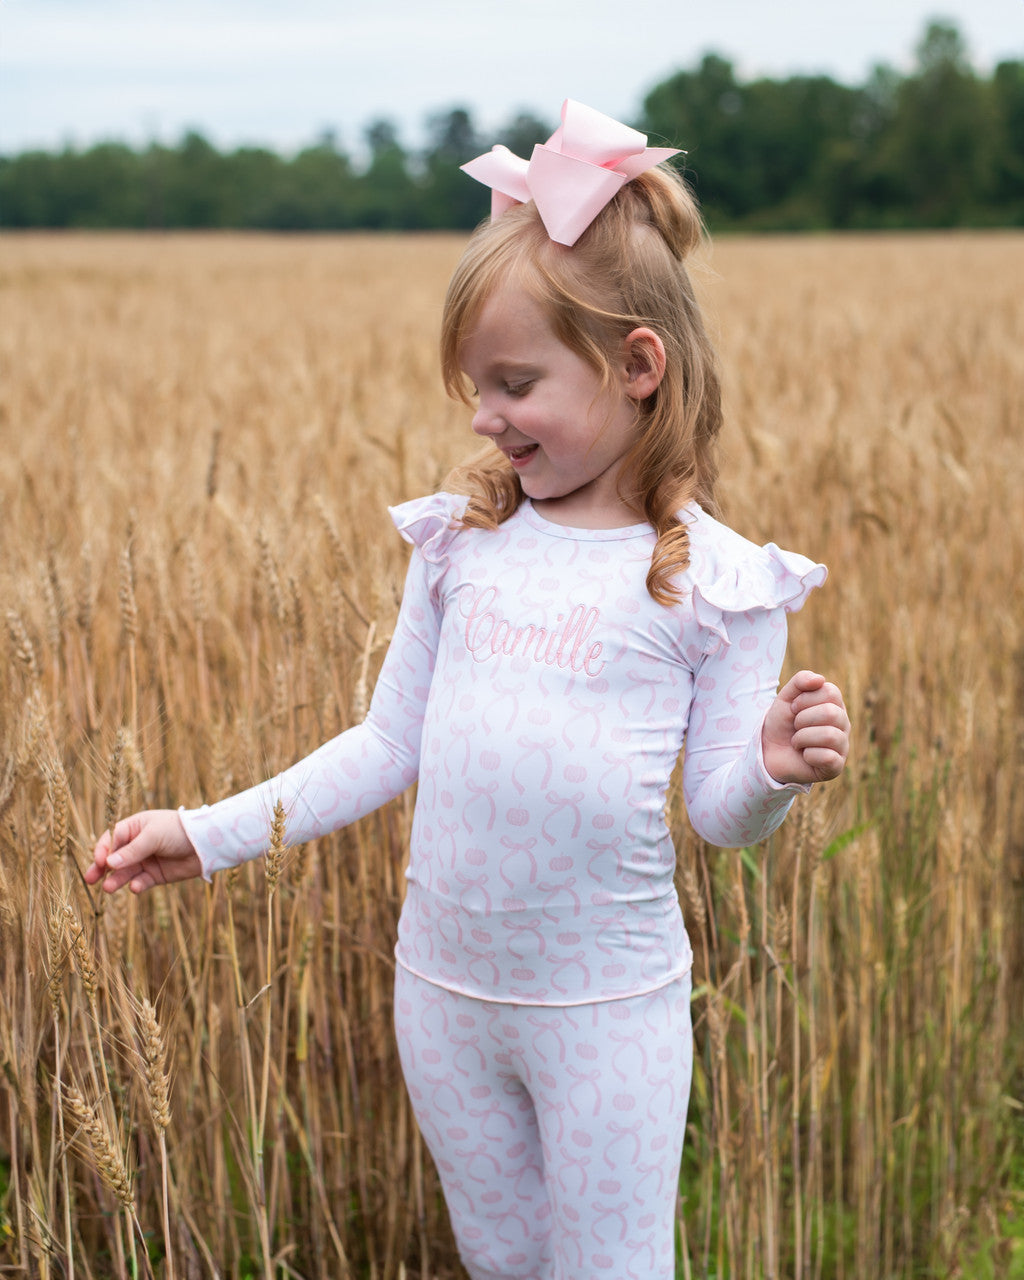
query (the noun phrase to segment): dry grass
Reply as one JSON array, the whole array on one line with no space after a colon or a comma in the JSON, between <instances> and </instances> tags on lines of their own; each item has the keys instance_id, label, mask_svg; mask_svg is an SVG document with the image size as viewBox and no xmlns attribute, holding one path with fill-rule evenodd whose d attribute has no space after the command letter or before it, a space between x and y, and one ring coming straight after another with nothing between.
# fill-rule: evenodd
<instances>
[{"instance_id":1,"label":"dry grass","mask_svg":"<svg viewBox=\"0 0 1024 1280\"><path fill-rule=\"evenodd\" d=\"M104 901L79 879L95 834L135 807L211 800L295 759L359 715L394 621L405 556L383 507L434 488L468 442L463 411L443 401L433 346L443 286L461 246L455 238L33 237L0 239L0 491L5 660L0 705L0 1055L3 1061L1 1262L24 1276L458 1276L437 1183L408 1114L390 1031L391 953L411 808L408 796L342 834L180 891ZM697 951L698 1060L680 1216L684 1276L856 1277L1009 1274L1020 1206L1024 653L1021 642L1024 236L723 240L701 277L726 367L730 425L723 496L735 527L826 560L833 579L793 624L790 666L815 665L841 680L857 725L848 777L801 806L771 846L738 853L707 849L682 831L681 892Z\"/></svg>"}]
</instances>

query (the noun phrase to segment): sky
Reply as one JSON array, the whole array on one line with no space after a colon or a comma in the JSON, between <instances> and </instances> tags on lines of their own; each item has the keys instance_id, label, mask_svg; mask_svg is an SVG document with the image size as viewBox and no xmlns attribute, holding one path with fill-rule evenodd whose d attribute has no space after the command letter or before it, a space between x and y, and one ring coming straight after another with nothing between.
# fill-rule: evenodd
<instances>
[{"instance_id":1,"label":"sky","mask_svg":"<svg viewBox=\"0 0 1024 1280\"><path fill-rule=\"evenodd\" d=\"M255 143L291 153L333 130L341 148L358 155L367 123L385 117L395 123L406 146L421 145L428 116L466 106L483 138L522 109L555 124L563 99L570 96L621 120L637 116L645 93L676 70L695 67L707 51L730 58L740 79L822 72L848 84L860 84L879 62L907 72L929 19L951 20L964 36L975 68L986 75L1002 59L1024 60L1024 0L619 0L0 0L0 155L115 139L136 146L155 140L174 145L188 128L197 129L220 149Z\"/></svg>"}]
</instances>

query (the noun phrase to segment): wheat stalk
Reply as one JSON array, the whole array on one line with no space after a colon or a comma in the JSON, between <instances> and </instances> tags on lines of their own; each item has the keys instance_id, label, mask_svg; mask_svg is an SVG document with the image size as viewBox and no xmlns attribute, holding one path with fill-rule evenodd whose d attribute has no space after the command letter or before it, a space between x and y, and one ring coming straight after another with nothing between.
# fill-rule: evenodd
<instances>
[{"instance_id":1,"label":"wheat stalk","mask_svg":"<svg viewBox=\"0 0 1024 1280\"><path fill-rule=\"evenodd\" d=\"M273 618L279 627L283 629L287 626L287 601L282 587L280 575L269 537L264 527L260 524L256 534L256 538L259 557L260 579L269 599Z\"/></svg>"},{"instance_id":2,"label":"wheat stalk","mask_svg":"<svg viewBox=\"0 0 1024 1280\"><path fill-rule=\"evenodd\" d=\"M206 494L209 501L215 497L218 487L220 455L222 432L221 424L217 423L214 428L211 439L210 452L206 477Z\"/></svg>"},{"instance_id":3,"label":"wheat stalk","mask_svg":"<svg viewBox=\"0 0 1024 1280\"><path fill-rule=\"evenodd\" d=\"M123 634L130 644L134 644L138 634L138 609L135 592L135 577L134 560L131 537L130 536L121 553L119 560L119 577L118 596Z\"/></svg>"},{"instance_id":4,"label":"wheat stalk","mask_svg":"<svg viewBox=\"0 0 1024 1280\"><path fill-rule=\"evenodd\" d=\"M85 937L83 928L70 903L65 903L63 909L65 924L70 941L71 953L74 957L77 971L91 1007L95 1009L99 993L99 976L91 950Z\"/></svg>"},{"instance_id":5,"label":"wheat stalk","mask_svg":"<svg viewBox=\"0 0 1024 1280\"><path fill-rule=\"evenodd\" d=\"M55 905L50 909L47 928L49 968L48 989L54 1022L60 1024L62 1013L62 986L68 963L67 932L67 917L63 905Z\"/></svg>"},{"instance_id":6,"label":"wheat stalk","mask_svg":"<svg viewBox=\"0 0 1024 1280\"><path fill-rule=\"evenodd\" d=\"M1020 842L1024 822L1021 615L1009 603L1024 554L1018 428L1024 414L1024 236L728 239L697 289L714 303L726 377L725 519L754 541L774 541L828 562L831 582L789 621L789 664L838 674L856 725L847 779L799 803L766 854L718 854L692 838L675 796L669 815L681 848L680 894L697 953L697 1058L688 1138L698 1166L684 1192L693 1275L760 1275L772 1212L777 1273L792 1280L982 1273L1011 1252L1013 1106L1024 984ZM59 1130L72 1111L33 1089L34 1071L76 1081L117 1136L110 1100L127 1095L132 1058L144 1093L141 1010L115 1007L122 973L99 966L87 900L75 895L71 922L50 887L59 848L69 878L105 813L108 771L86 766L123 725L126 781L154 805L195 804L230 792L268 752L269 714L286 712L271 745L291 759L364 711L405 556L384 505L430 489L465 450L465 417L438 390L428 323L461 243L448 239L98 238L2 237L1 418L19 424L3 451L5 625L8 679L0 698L0 1038L10 1051L4 1205L16 1236L0 1235L0 1262L28 1274L131 1274L120 1223L75 1173ZM354 1275L445 1274L457 1268L434 1171L401 1100L387 1018L392 973L385 958L401 898L410 798L319 844L305 877L295 855L272 894L257 867L123 902L130 972L183 1012L174 1054L174 1125L165 1132L178 1274L272 1273L278 1241L295 1273L333 1275L345 1248ZM152 1242L164 1216L150 1154L134 1186L138 1216ZM275 610L250 531L262 524L284 602ZM133 508L134 603L120 605L127 560L123 512ZM745 858L747 925L732 886L736 856ZM385 418L403 429L366 443ZM92 956L94 995L78 992ZM378 376L385 342L396 372ZM113 955L116 920L99 937ZM139 1048L102 1058L110 1043Z\"/></svg>"},{"instance_id":7,"label":"wheat stalk","mask_svg":"<svg viewBox=\"0 0 1024 1280\"><path fill-rule=\"evenodd\" d=\"M270 845L265 860L265 873L268 895L273 895L279 884L286 850L285 837L285 813L282 801L278 799L275 803L270 829Z\"/></svg>"},{"instance_id":8,"label":"wheat stalk","mask_svg":"<svg viewBox=\"0 0 1024 1280\"><path fill-rule=\"evenodd\" d=\"M21 616L16 610L10 609L6 613L7 626L15 657L24 670L31 684L37 684L39 677L39 671L34 646Z\"/></svg>"},{"instance_id":9,"label":"wheat stalk","mask_svg":"<svg viewBox=\"0 0 1024 1280\"><path fill-rule=\"evenodd\" d=\"M150 1113L157 1131L161 1159L162 1217L167 1280L174 1280L173 1247L170 1226L170 1178L166 1134L171 1122L168 1076L165 1069L166 1049L163 1033L154 1008L147 997L142 999L141 1006L142 1034L141 1038Z\"/></svg>"},{"instance_id":10,"label":"wheat stalk","mask_svg":"<svg viewBox=\"0 0 1024 1280\"><path fill-rule=\"evenodd\" d=\"M68 967L67 924L62 903L54 902L47 917L47 933L49 968L48 989L54 1026L56 1074L55 1080L56 1121L60 1147L59 1157L63 1180L63 1219L65 1246L68 1262L68 1280L74 1280L75 1271L74 1258L71 1197L69 1191L71 1184L69 1173L64 1123L62 1077L65 1049L63 1037L63 1006L62 995L63 979Z\"/></svg>"},{"instance_id":11,"label":"wheat stalk","mask_svg":"<svg viewBox=\"0 0 1024 1280\"><path fill-rule=\"evenodd\" d=\"M115 1141L105 1123L74 1084L67 1084L64 1088L64 1098L69 1108L84 1131L98 1172L102 1180L126 1208L132 1208L134 1204L132 1184L120 1146Z\"/></svg>"},{"instance_id":12,"label":"wheat stalk","mask_svg":"<svg viewBox=\"0 0 1024 1280\"><path fill-rule=\"evenodd\" d=\"M71 794L67 775L62 762L56 755L52 755L47 760L43 767L50 813L50 840L52 853L58 859L63 859L69 851Z\"/></svg>"}]
</instances>

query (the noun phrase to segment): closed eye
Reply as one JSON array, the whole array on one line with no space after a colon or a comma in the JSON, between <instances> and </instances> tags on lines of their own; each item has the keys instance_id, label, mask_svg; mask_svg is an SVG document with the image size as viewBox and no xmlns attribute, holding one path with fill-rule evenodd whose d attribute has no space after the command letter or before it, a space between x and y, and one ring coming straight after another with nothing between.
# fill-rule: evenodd
<instances>
[{"instance_id":1,"label":"closed eye","mask_svg":"<svg viewBox=\"0 0 1024 1280\"><path fill-rule=\"evenodd\" d=\"M533 384L533 380L528 380L523 382L514 384L506 384L505 390L508 395L515 398L522 397L529 391Z\"/></svg>"}]
</instances>

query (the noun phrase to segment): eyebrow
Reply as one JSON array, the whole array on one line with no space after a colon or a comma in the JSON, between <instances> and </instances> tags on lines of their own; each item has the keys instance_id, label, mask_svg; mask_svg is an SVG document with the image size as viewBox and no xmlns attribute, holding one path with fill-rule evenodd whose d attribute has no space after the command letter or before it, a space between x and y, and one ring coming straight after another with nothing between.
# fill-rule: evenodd
<instances>
[{"instance_id":1,"label":"eyebrow","mask_svg":"<svg viewBox=\"0 0 1024 1280\"><path fill-rule=\"evenodd\" d=\"M525 372L539 372L539 365L535 362L499 358L488 363L482 371L488 376L500 376L504 374L521 374Z\"/></svg>"}]
</instances>

